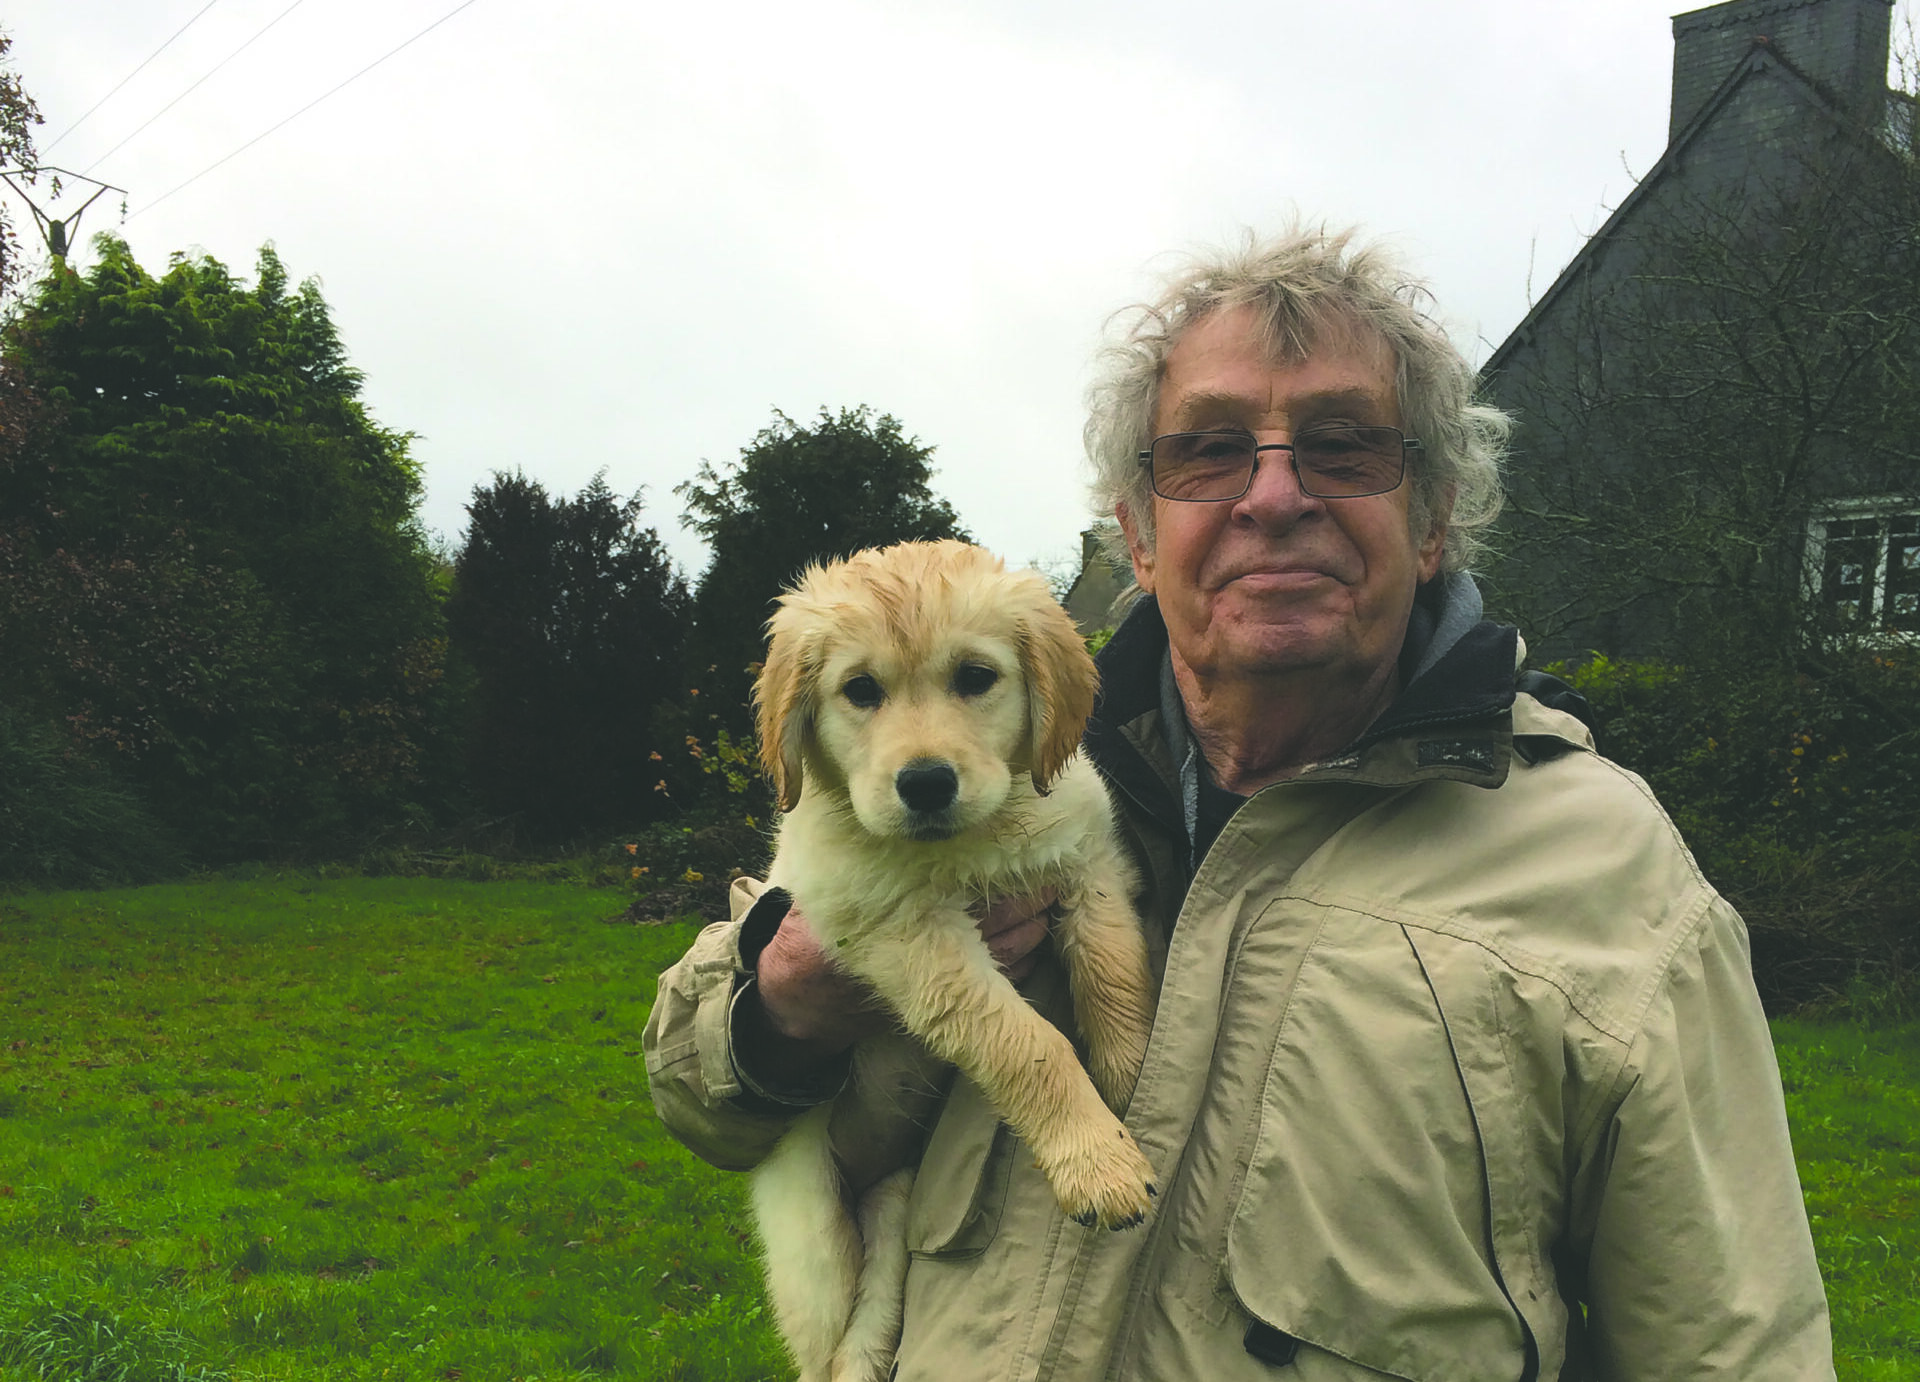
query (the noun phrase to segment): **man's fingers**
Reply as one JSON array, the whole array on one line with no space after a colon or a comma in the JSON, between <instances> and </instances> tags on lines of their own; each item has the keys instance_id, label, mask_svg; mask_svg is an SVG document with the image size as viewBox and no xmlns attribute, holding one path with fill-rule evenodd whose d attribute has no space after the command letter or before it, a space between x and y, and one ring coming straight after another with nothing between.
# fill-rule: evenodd
<instances>
[{"instance_id":1,"label":"man's fingers","mask_svg":"<svg viewBox=\"0 0 1920 1382\"><path fill-rule=\"evenodd\" d=\"M757 960L756 968L760 999L776 1030L794 1039L821 1040L844 1046L885 1028L885 1010L870 987L834 963L797 909L790 911Z\"/></svg>"},{"instance_id":2,"label":"man's fingers","mask_svg":"<svg viewBox=\"0 0 1920 1382\"><path fill-rule=\"evenodd\" d=\"M1054 888L1047 888L1033 894L1017 897L998 899L988 905L981 917L980 926L983 935L990 940L1001 933L1009 930L1036 925L1044 929L1048 922L1051 909L1057 903L1058 891Z\"/></svg>"},{"instance_id":3,"label":"man's fingers","mask_svg":"<svg viewBox=\"0 0 1920 1382\"><path fill-rule=\"evenodd\" d=\"M996 964L1004 969L1008 969L1031 956L1046 936L1044 926L1024 927L1002 931L987 940L989 951Z\"/></svg>"},{"instance_id":4,"label":"man's fingers","mask_svg":"<svg viewBox=\"0 0 1920 1382\"><path fill-rule=\"evenodd\" d=\"M1028 896L996 899L981 915L979 927L993 960L1011 977L1017 980L1026 977L1036 963L1035 954L1047 937L1050 913L1058 898L1057 889L1048 888Z\"/></svg>"}]
</instances>

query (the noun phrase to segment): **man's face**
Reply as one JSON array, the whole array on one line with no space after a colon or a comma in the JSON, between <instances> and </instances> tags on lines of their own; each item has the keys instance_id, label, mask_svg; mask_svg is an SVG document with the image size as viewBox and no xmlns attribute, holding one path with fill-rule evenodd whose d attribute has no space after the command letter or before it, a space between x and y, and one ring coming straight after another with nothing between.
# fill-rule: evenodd
<instances>
[{"instance_id":1,"label":"man's face","mask_svg":"<svg viewBox=\"0 0 1920 1382\"><path fill-rule=\"evenodd\" d=\"M1385 495L1323 500L1303 495L1286 452L1263 452L1249 492L1237 501L1189 503L1154 498L1155 546L1149 551L1131 514L1120 512L1140 586L1157 597L1176 659L1201 681L1321 669L1343 680L1371 681L1386 673L1400 651L1417 584L1436 575L1442 556L1443 523L1417 541L1409 532L1410 482ZM1152 434L1228 428L1250 431L1261 443L1290 441L1297 431L1321 422L1402 426L1389 353L1384 345L1318 352L1305 361L1275 366L1266 357L1248 308L1214 315L1193 327L1168 356Z\"/></svg>"}]
</instances>

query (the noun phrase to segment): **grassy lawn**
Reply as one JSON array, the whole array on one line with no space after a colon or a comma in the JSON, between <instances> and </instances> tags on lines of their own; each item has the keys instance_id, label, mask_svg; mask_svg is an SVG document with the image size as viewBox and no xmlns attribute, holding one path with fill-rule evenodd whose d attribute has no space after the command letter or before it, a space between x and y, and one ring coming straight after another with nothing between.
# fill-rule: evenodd
<instances>
[{"instance_id":1,"label":"grassy lawn","mask_svg":"<svg viewBox=\"0 0 1920 1382\"><path fill-rule=\"evenodd\" d=\"M1870 1031L1849 1025L1777 1021L1775 1035L1800 1172L1834 1321L1838 1373L1842 1379L1920 1379L1920 1022Z\"/></svg>"},{"instance_id":2,"label":"grassy lawn","mask_svg":"<svg viewBox=\"0 0 1920 1382\"><path fill-rule=\"evenodd\" d=\"M0 1378L120 1379L311 1378L756 1378L785 1374L744 1239L742 1185L701 1166L671 1142L652 1115L638 1043L658 972L687 945L694 928L606 925L626 900L614 893L535 885L351 880L204 885L0 899Z\"/></svg>"},{"instance_id":3,"label":"grassy lawn","mask_svg":"<svg viewBox=\"0 0 1920 1382\"><path fill-rule=\"evenodd\" d=\"M656 974L690 941L693 927L609 925L624 896L557 885L298 879L0 898L0 1379L201 1382L230 1378L562 1379L588 1376L737 1382L786 1376L746 1246L742 1185L683 1154L652 1118L638 1045ZM1920 1025L1869 1033L1845 1025L1776 1026L1801 1168L1834 1310L1843 1379L1920 1378Z\"/></svg>"}]
</instances>

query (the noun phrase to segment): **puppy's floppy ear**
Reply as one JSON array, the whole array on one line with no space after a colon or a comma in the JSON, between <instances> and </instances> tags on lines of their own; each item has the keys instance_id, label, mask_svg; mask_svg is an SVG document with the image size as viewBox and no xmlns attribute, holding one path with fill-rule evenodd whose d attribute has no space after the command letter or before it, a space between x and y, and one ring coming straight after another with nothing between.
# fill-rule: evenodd
<instances>
[{"instance_id":1,"label":"puppy's floppy ear","mask_svg":"<svg viewBox=\"0 0 1920 1382\"><path fill-rule=\"evenodd\" d=\"M815 682L819 639L808 636L811 621L796 592L785 595L769 625L771 639L768 654L753 690L761 763L773 783L780 811L789 812L798 805L803 785L804 744L811 731L815 712Z\"/></svg>"},{"instance_id":2,"label":"puppy's floppy ear","mask_svg":"<svg viewBox=\"0 0 1920 1382\"><path fill-rule=\"evenodd\" d=\"M1085 724L1092 711L1098 684L1098 671L1072 621L1037 576L1033 578L1019 626L1019 646L1028 692L1028 728L1031 747L1030 771L1036 790L1044 795L1079 746Z\"/></svg>"}]
</instances>

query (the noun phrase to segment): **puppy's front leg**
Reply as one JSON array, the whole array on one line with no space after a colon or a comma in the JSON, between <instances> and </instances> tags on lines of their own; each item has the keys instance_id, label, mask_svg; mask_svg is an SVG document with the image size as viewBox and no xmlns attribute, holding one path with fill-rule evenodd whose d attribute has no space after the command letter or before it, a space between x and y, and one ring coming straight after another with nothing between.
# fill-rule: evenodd
<instances>
[{"instance_id":1,"label":"puppy's front leg","mask_svg":"<svg viewBox=\"0 0 1920 1382\"><path fill-rule=\"evenodd\" d=\"M1152 1193L1152 1167L1128 1133L1102 1101L1066 1037L1032 1009L995 965L972 917L956 908L895 925L842 953L843 962L890 999L905 1026L943 1060L952 1062L976 1081L1016 1134L1028 1144L1066 1214L1080 1222L1114 1228L1131 1226L1144 1219Z\"/></svg>"},{"instance_id":2,"label":"puppy's front leg","mask_svg":"<svg viewBox=\"0 0 1920 1382\"><path fill-rule=\"evenodd\" d=\"M1141 923L1128 900L1134 877L1131 865L1116 849L1061 892L1060 916L1053 933L1055 946L1068 972L1074 1003L1076 1025L1087 1046L1089 1070L1096 1086L1114 1112L1124 1114L1145 1058L1155 1007L1154 983Z\"/></svg>"}]
</instances>

